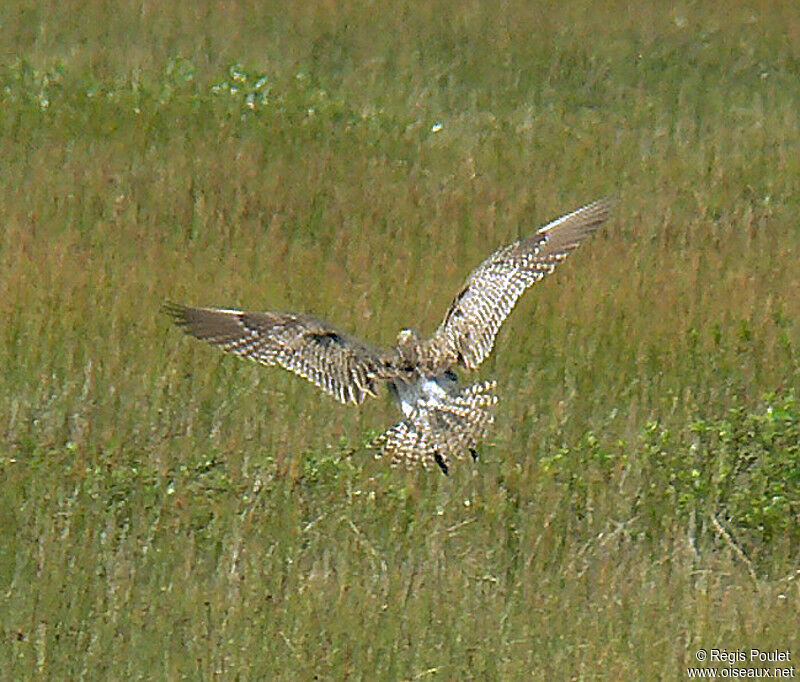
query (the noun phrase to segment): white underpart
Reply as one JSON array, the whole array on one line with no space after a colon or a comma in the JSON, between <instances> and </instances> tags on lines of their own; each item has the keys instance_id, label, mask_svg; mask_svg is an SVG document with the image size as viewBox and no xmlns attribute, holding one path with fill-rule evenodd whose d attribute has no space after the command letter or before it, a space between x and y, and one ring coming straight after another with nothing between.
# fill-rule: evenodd
<instances>
[{"instance_id":1,"label":"white underpart","mask_svg":"<svg viewBox=\"0 0 800 682\"><path fill-rule=\"evenodd\" d=\"M445 374L437 376L422 376L416 382L408 383L399 380L395 382L401 409L405 416L409 417L423 404L435 404L444 400L448 395L452 395L458 384Z\"/></svg>"}]
</instances>

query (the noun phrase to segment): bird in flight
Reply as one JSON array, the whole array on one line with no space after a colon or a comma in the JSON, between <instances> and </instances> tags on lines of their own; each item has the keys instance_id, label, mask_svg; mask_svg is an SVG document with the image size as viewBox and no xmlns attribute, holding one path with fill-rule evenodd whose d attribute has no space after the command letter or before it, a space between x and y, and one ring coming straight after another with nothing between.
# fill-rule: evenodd
<instances>
[{"instance_id":1,"label":"bird in flight","mask_svg":"<svg viewBox=\"0 0 800 682\"><path fill-rule=\"evenodd\" d=\"M601 199L556 219L525 238L497 249L470 274L432 337L423 340L411 329L401 329L393 349L383 350L364 343L315 316L299 313L255 312L165 304L165 309L188 334L217 346L223 350L269 366L278 365L305 378L344 404L361 404L368 396L376 396L379 384L385 383L405 417L371 442L370 447L381 457L389 457L392 464L421 465L427 469L435 464L447 475L452 457L460 458L468 452L476 459L476 448L494 421L493 409L497 401L494 381L485 381L461 388L454 368L476 369L492 350L499 328L526 288L541 280L608 219L612 205L609 199Z\"/></svg>"}]
</instances>

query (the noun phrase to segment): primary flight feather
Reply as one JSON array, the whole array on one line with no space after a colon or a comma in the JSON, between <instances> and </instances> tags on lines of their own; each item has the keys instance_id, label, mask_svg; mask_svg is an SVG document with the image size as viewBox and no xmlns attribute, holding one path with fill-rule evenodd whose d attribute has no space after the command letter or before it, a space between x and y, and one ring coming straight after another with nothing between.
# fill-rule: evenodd
<instances>
[{"instance_id":1,"label":"primary flight feather","mask_svg":"<svg viewBox=\"0 0 800 682\"><path fill-rule=\"evenodd\" d=\"M447 474L451 457L472 453L493 422L494 382L484 382L460 388L454 368L476 369L492 350L500 327L524 291L549 273L608 219L612 203L604 198L554 220L531 235L499 249L472 271L434 334L425 341L406 328L399 333L395 348L384 350L365 344L316 316L296 313L255 312L165 304L165 309L187 333L230 352L268 366L277 365L304 377L344 404L359 404L376 393L379 385L385 383L400 406L405 418L372 442L375 449L394 463L421 464L427 468L434 464Z\"/></svg>"}]
</instances>

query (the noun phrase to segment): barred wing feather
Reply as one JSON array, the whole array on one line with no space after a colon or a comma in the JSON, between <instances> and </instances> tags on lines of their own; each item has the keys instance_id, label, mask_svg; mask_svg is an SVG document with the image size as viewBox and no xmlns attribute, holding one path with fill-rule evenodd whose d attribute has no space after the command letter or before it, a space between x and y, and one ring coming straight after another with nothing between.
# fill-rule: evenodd
<instances>
[{"instance_id":1,"label":"barred wing feather","mask_svg":"<svg viewBox=\"0 0 800 682\"><path fill-rule=\"evenodd\" d=\"M469 369L477 368L492 350L498 330L524 291L547 275L591 234L608 219L612 205L610 200L602 199L561 217L538 230L535 234L499 249L470 274L463 288L452 304L444 320L427 344L427 350L436 365L441 366L460 364Z\"/></svg>"},{"instance_id":2,"label":"barred wing feather","mask_svg":"<svg viewBox=\"0 0 800 682\"><path fill-rule=\"evenodd\" d=\"M164 308L188 334L217 346L223 350L258 362L266 366L278 365L305 378L344 404L360 404L369 396L376 396L376 385L385 375L385 367L379 350L368 346L338 330L323 320L306 314L264 312L254 313L232 310L192 307L169 303Z\"/></svg>"}]
</instances>

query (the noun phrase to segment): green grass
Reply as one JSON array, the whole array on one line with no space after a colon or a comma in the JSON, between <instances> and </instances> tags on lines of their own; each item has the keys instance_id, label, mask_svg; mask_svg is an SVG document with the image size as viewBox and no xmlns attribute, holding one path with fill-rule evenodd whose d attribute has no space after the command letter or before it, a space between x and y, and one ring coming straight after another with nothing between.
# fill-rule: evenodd
<instances>
[{"instance_id":1,"label":"green grass","mask_svg":"<svg viewBox=\"0 0 800 682\"><path fill-rule=\"evenodd\" d=\"M5 3L0 9L0 598L0 679L685 679L697 648L800 650L800 407L800 13L791 2L632 8L625 3L295 3L178 3L179 7L93 1L69 10L59 3ZM459 462L450 475L395 470L366 456L362 444L397 418L388 398L347 410L295 377L251 365L184 338L159 311L162 301L314 312L376 344L389 345L401 326L432 332L468 271L496 246L607 193L619 197L614 219L552 276L527 294L501 332L495 353L475 377L497 377L502 398L496 428L476 464Z\"/></svg>"}]
</instances>

